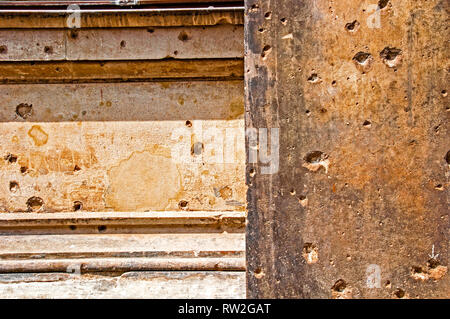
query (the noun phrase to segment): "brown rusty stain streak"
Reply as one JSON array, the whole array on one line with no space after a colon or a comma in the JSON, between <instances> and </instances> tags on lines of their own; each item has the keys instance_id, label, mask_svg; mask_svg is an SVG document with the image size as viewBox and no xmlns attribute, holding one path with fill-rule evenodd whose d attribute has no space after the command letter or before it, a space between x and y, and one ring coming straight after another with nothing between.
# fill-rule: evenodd
<instances>
[{"instance_id":1,"label":"brown rusty stain streak","mask_svg":"<svg viewBox=\"0 0 450 319\"><path fill-rule=\"evenodd\" d=\"M175 198L182 189L182 185L181 176L177 165L172 162L170 154L170 149L163 149L161 146L151 151L133 152L128 159L123 160L117 165L108 170L109 182L108 189L105 196L106 206L118 211L125 210L139 211L148 210L165 210L169 205L170 199ZM164 175L160 174L164 171Z\"/></svg>"},{"instance_id":2,"label":"brown rusty stain streak","mask_svg":"<svg viewBox=\"0 0 450 319\"><path fill-rule=\"evenodd\" d=\"M85 13L81 14L81 26L84 28L112 28L135 27L159 27L206 26L222 24L244 25L244 20L243 15L241 11L226 11L222 12L203 12L197 13L189 12L167 13L151 13L139 12L135 13L131 12L127 13L104 13L100 14L90 13ZM65 15L39 14L20 14L0 13L0 28L23 28L27 29L34 28L66 28L67 18Z\"/></svg>"},{"instance_id":3,"label":"brown rusty stain streak","mask_svg":"<svg viewBox=\"0 0 450 319\"><path fill-rule=\"evenodd\" d=\"M67 148L61 149L51 149L41 152L30 152L23 154L19 154L18 158L19 158L18 162L19 166L24 167L38 171L41 176L51 172L74 173L75 164L83 168L89 168L98 162L94 152L91 148L88 148L88 152L81 153Z\"/></svg>"},{"instance_id":4,"label":"brown rusty stain streak","mask_svg":"<svg viewBox=\"0 0 450 319\"><path fill-rule=\"evenodd\" d=\"M228 120L240 118L244 113L245 112L244 101L243 99L239 99L238 101L237 99L230 102L230 114L228 118L227 117Z\"/></svg>"},{"instance_id":5,"label":"brown rusty stain streak","mask_svg":"<svg viewBox=\"0 0 450 319\"><path fill-rule=\"evenodd\" d=\"M78 83L126 81L146 81L166 79L182 80L197 79L214 80L219 79L228 80L235 80L243 77L243 59L201 59L199 60L171 60L149 61L111 61L99 62L95 61L37 62L32 65L25 62L4 62L0 63L1 83Z\"/></svg>"}]
</instances>

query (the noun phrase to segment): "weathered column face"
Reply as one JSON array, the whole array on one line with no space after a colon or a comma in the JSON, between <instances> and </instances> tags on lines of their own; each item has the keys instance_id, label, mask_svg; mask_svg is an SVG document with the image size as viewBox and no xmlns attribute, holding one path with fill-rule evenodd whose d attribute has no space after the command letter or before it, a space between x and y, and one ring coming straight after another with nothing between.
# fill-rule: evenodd
<instances>
[{"instance_id":1,"label":"weathered column face","mask_svg":"<svg viewBox=\"0 0 450 319\"><path fill-rule=\"evenodd\" d=\"M262 173L261 143L255 148L249 138L248 159L256 148L260 151L258 164L249 163L247 172L249 216L247 230L247 297L354 298L440 298L449 297L448 252L448 181L450 160L448 130L449 101L448 94L448 18L449 2L436 0L426 1L405 0L311 1L286 0L282 1L246 0L246 123L248 128L279 128L279 170L268 174ZM270 145L276 150L276 140Z\"/></svg>"}]
</instances>

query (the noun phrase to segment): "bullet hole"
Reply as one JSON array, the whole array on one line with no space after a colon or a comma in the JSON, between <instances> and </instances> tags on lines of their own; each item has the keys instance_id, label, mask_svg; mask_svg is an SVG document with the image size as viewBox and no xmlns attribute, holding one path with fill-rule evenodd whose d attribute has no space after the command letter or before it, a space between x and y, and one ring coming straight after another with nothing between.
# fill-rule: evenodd
<instances>
[{"instance_id":1,"label":"bullet hole","mask_svg":"<svg viewBox=\"0 0 450 319\"><path fill-rule=\"evenodd\" d=\"M255 11L255 10L259 9L259 5L257 4L252 4L251 9L251 10Z\"/></svg>"},{"instance_id":2,"label":"bullet hole","mask_svg":"<svg viewBox=\"0 0 450 319\"><path fill-rule=\"evenodd\" d=\"M99 232L105 232L107 229L108 228L104 225L99 225L101 226L97 226L99 227L97 228Z\"/></svg>"},{"instance_id":3,"label":"bullet hole","mask_svg":"<svg viewBox=\"0 0 450 319\"><path fill-rule=\"evenodd\" d=\"M449 150L446 154L445 159L448 165L450 165L450 152Z\"/></svg>"},{"instance_id":4,"label":"bullet hole","mask_svg":"<svg viewBox=\"0 0 450 319\"><path fill-rule=\"evenodd\" d=\"M311 112L309 111L311 110L306 110L305 113L309 116Z\"/></svg>"},{"instance_id":5,"label":"bullet hole","mask_svg":"<svg viewBox=\"0 0 450 319\"><path fill-rule=\"evenodd\" d=\"M265 275L265 273L261 270L263 269L258 268L256 270L255 268L254 274L255 278L260 279L264 277Z\"/></svg>"},{"instance_id":6,"label":"bullet hole","mask_svg":"<svg viewBox=\"0 0 450 319\"><path fill-rule=\"evenodd\" d=\"M358 52L352 59L355 64L357 68L363 75L370 70L374 60L371 54L370 53L362 52Z\"/></svg>"},{"instance_id":7,"label":"bullet hole","mask_svg":"<svg viewBox=\"0 0 450 319\"><path fill-rule=\"evenodd\" d=\"M426 272L421 268L423 267L412 267L411 271L413 276L419 277L424 275Z\"/></svg>"},{"instance_id":8,"label":"bullet hole","mask_svg":"<svg viewBox=\"0 0 450 319\"><path fill-rule=\"evenodd\" d=\"M316 163L320 161L323 155L323 152L319 151L314 151L309 153L305 156L304 160L309 163Z\"/></svg>"},{"instance_id":9,"label":"bullet hole","mask_svg":"<svg viewBox=\"0 0 450 319\"><path fill-rule=\"evenodd\" d=\"M315 172L319 170L319 169L323 167L324 168L326 172L328 172L329 162L328 155L327 155L320 151L312 151L305 156L304 159L306 163L303 164L303 167Z\"/></svg>"},{"instance_id":10,"label":"bullet hole","mask_svg":"<svg viewBox=\"0 0 450 319\"><path fill-rule=\"evenodd\" d=\"M364 120L363 126L367 128L370 128L371 126L371 122L367 120L365 122Z\"/></svg>"},{"instance_id":11,"label":"bullet hole","mask_svg":"<svg viewBox=\"0 0 450 319\"><path fill-rule=\"evenodd\" d=\"M69 229L73 231L77 229L78 228L74 225L70 225L69 228Z\"/></svg>"},{"instance_id":12,"label":"bullet hole","mask_svg":"<svg viewBox=\"0 0 450 319\"><path fill-rule=\"evenodd\" d=\"M430 279L436 281L442 279L447 273L449 269L445 266L441 266L438 260L432 258L427 261L426 267L421 267L415 266L411 267L411 277L416 280L426 281Z\"/></svg>"},{"instance_id":13,"label":"bullet hole","mask_svg":"<svg viewBox=\"0 0 450 319\"><path fill-rule=\"evenodd\" d=\"M333 80L331 84L333 85L331 86L336 86L337 85L337 81L335 80Z\"/></svg>"},{"instance_id":14,"label":"bullet hole","mask_svg":"<svg viewBox=\"0 0 450 319\"><path fill-rule=\"evenodd\" d=\"M442 191L444 189L442 184L437 184L435 187L436 190Z\"/></svg>"},{"instance_id":15,"label":"bullet hole","mask_svg":"<svg viewBox=\"0 0 450 319\"><path fill-rule=\"evenodd\" d=\"M300 204L302 207L306 207L308 204L308 200L306 196L304 195L299 195L298 198L298 200Z\"/></svg>"},{"instance_id":16,"label":"bullet hole","mask_svg":"<svg viewBox=\"0 0 450 319\"><path fill-rule=\"evenodd\" d=\"M439 265L440 267L440 265L439 261L433 258L433 259L428 260L427 265L430 269L436 269Z\"/></svg>"},{"instance_id":17,"label":"bullet hole","mask_svg":"<svg viewBox=\"0 0 450 319\"><path fill-rule=\"evenodd\" d=\"M146 32L150 33L154 33L155 30L151 28L150 28L146 30L148 31Z\"/></svg>"},{"instance_id":18,"label":"bullet hole","mask_svg":"<svg viewBox=\"0 0 450 319\"><path fill-rule=\"evenodd\" d=\"M43 206L44 202L41 197L32 196L34 197L29 198L26 203L27 206L29 211L34 211L38 210Z\"/></svg>"},{"instance_id":19,"label":"bullet hole","mask_svg":"<svg viewBox=\"0 0 450 319\"><path fill-rule=\"evenodd\" d=\"M121 48L125 48L126 46L126 42L127 41L123 40L120 42L120 46Z\"/></svg>"},{"instance_id":20,"label":"bullet hole","mask_svg":"<svg viewBox=\"0 0 450 319\"><path fill-rule=\"evenodd\" d=\"M79 171L82 169L77 165L75 165L73 171Z\"/></svg>"},{"instance_id":21,"label":"bullet hole","mask_svg":"<svg viewBox=\"0 0 450 319\"><path fill-rule=\"evenodd\" d=\"M260 28L259 30L258 28L258 32L262 33L266 30L264 28Z\"/></svg>"},{"instance_id":22,"label":"bullet hole","mask_svg":"<svg viewBox=\"0 0 450 319\"><path fill-rule=\"evenodd\" d=\"M366 64L369 60L371 58L371 54L369 53L363 52L359 52L353 57L353 61L354 61L359 64L362 65Z\"/></svg>"},{"instance_id":23,"label":"bullet hole","mask_svg":"<svg viewBox=\"0 0 450 319\"><path fill-rule=\"evenodd\" d=\"M174 55L178 55L178 51L176 49L173 53Z\"/></svg>"},{"instance_id":24,"label":"bullet hole","mask_svg":"<svg viewBox=\"0 0 450 319\"><path fill-rule=\"evenodd\" d=\"M378 5L379 8L382 9L383 9L388 5L389 1L390 0L379 0Z\"/></svg>"},{"instance_id":25,"label":"bullet hole","mask_svg":"<svg viewBox=\"0 0 450 319\"><path fill-rule=\"evenodd\" d=\"M78 201L76 201L73 203L73 207L74 211L78 211L82 209L83 207L83 206L82 202Z\"/></svg>"},{"instance_id":26,"label":"bullet hole","mask_svg":"<svg viewBox=\"0 0 450 319\"><path fill-rule=\"evenodd\" d=\"M20 172L23 174L27 173L28 169L27 167L23 166L21 167L20 168Z\"/></svg>"},{"instance_id":27,"label":"bullet hole","mask_svg":"<svg viewBox=\"0 0 450 319\"><path fill-rule=\"evenodd\" d=\"M183 209L187 209L188 203L188 201L182 200L181 200L178 205L179 207L179 208Z\"/></svg>"},{"instance_id":28,"label":"bullet hole","mask_svg":"<svg viewBox=\"0 0 450 319\"><path fill-rule=\"evenodd\" d=\"M61 72L61 68L57 67L55 69L56 72Z\"/></svg>"},{"instance_id":29,"label":"bullet hole","mask_svg":"<svg viewBox=\"0 0 450 319\"><path fill-rule=\"evenodd\" d=\"M313 83L318 83L320 80L319 76L315 73L313 73L313 75L312 73L308 79L307 78L308 82Z\"/></svg>"},{"instance_id":30,"label":"bullet hole","mask_svg":"<svg viewBox=\"0 0 450 319\"><path fill-rule=\"evenodd\" d=\"M385 287L386 289L390 289L391 287L391 283L388 279L385 283Z\"/></svg>"},{"instance_id":31,"label":"bullet hole","mask_svg":"<svg viewBox=\"0 0 450 319\"><path fill-rule=\"evenodd\" d=\"M447 97L448 94L446 90L442 90L441 93L443 97Z\"/></svg>"},{"instance_id":32,"label":"bullet hole","mask_svg":"<svg viewBox=\"0 0 450 319\"><path fill-rule=\"evenodd\" d=\"M281 18L280 20L283 25L286 25L287 23L287 19L285 18Z\"/></svg>"},{"instance_id":33,"label":"bullet hole","mask_svg":"<svg viewBox=\"0 0 450 319\"><path fill-rule=\"evenodd\" d=\"M192 127L192 122L188 120L185 122L185 125L188 127Z\"/></svg>"},{"instance_id":34,"label":"bullet hole","mask_svg":"<svg viewBox=\"0 0 450 319\"><path fill-rule=\"evenodd\" d=\"M321 108L320 111L321 114L324 114L328 112L327 109L323 108Z\"/></svg>"},{"instance_id":35,"label":"bullet hole","mask_svg":"<svg viewBox=\"0 0 450 319\"><path fill-rule=\"evenodd\" d=\"M269 53L270 53L272 49L270 45L266 45L266 47L265 45L261 54L261 56L264 60L266 58Z\"/></svg>"},{"instance_id":36,"label":"bullet hole","mask_svg":"<svg viewBox=\"0 0 450 319\"><path fill-rule=\"evenodd\" d=\"M18 191L19 189L19 184L15 181L10 181L9 186L9 190L14 193Z\"/></svg>"},{"instance_id":37,"label":"bullet hole","mask_svg":"<svg viewBox=\"0 0 450 319\"><path fill-rule=\"evenodd\" d=\"M180 33L178 37L179 40L184 42L189 40L190 38L190 36L184 31L180 32Z\"/></svg>"},{"instance_id":38,"label":"bullet hole","mask_svg":"<svg viewBox=\"0 0 450 319\"><path fill-rule=\"evenodd\" d=\"M316 263L318 260L318 247L315 245L311 243L305 243L303 247L303 249L302 254L307 263L310 264Z\"/></svg>"},{"instance_id":39,"label":"bullet hole","mask_svg":"<svg viewBox=\"0 0 450 319\"><path fill-rule=\"evenodd\" d=\"M73 39L77 39L79 35L78 30L71 30L70 33L70 37Z\"/></svg>"},{"instance_id":40,"label":"bullet hole","mask_svg":"<svg viewBox=\"0 0 450 319\"><path fill-rule=\"evenodd\" d=\"M271 48L271 46L269 45L267 45L263 48L263 52L266 52L270 50Z\"/></svg>"},{"instance_id":41,"label":"bullet hole","mask_svg":"<svg viewBox=\"0 0 450 319\"><path fill-rule=\"evenodd\" d=\"M272 12L268 11L270 12L266 12L265 15L265 19L269 20L269 18L270 20L272 16Z\"/></svg>"},{"instance_id":42,"label":"bullet hole","mask_svg":"<svg viewBox=\"0 0 450 319\"><path fill-rule=\"evenodd\" d=\"M194 143L191 148L191 155L201 155L203 151L204 147L203 143L199 142L195 143Z\"/></svg>"},{"instance_id":43,"label":"bullet hole","mask_svg":"<svg viewBox=\"0 0 450 319\"><path fill-rule=\"evenodd\" d=\"M16 114L21 117L21 118L26 119L32 115L32 110L33 112L32 105L33 104L21 103L20 104L16 106Z\"/></svg>"},{"instance_id":44,"label":"bullet hole","mask_svg":"<svg viewBox=\"0 0 450 319\"><path fill-rule=\"evenodd\" d=\"M8 50L7 51L7 46L5 45L1 45L0 48L0 54L6 54Z\"/></svg>"},{"instance_id":45,"label":"bullet hole","mask_svg":"<svg viewBox=\"0 0 450 319\"><path fill-rule=\"evenodd\" d=\"M345 29L350 32L356 32L358 29L360 25L358 21L356 20L352 21L354 22L348 23L345 25Z\"/></svg>"},{"instance_id":46,"label":"bullet hole","mask_svg":"<svg viewBox=\"0 0 450 319\"><path fill-rule=\"evenodd\" d=\"M405 296L405 291L399 288L394 292L394 296L400 299L404 298Z\"/></svg>"},{"instance_id":47,"label":"bullet hole","mask_svg":"<svg viewBox=\"0 0 450 319\"><path fill-rule=\"evenodd\" d=\"M384 64L391 68L395 67L401 63L401 60L402 50L395 48L386 47L380 52L380 56L382 59Z\"/></svg>"},{"instance_id":48,"label":"bullet hole","mask_svg":"<svg viewBox=\"0 0 450 319\"><path fill-rule=\"evenodd\" d=\"M346 289L347 285L345 281L342 279L340 279L333 285L332 290L336 292L342 292Z\"/></svg>"},{"instance_id":49,"label":"bullet hole","mask_svg":"<svg viewBox=\"0 0 450 319\"><path fill-rule=\"evenodd\" d=\"M252 167L249 171L249 173L250 177L254 177L256 174L256 170L253 168Z\"/></svg>"},{"instance_id":50,"label":"bullet hole","mask_svg":"<svg viewBox=\"0 0 450 319\"><path fill-rule=\"evenodd\" d=\"M290 193L293 197L296 193L295 189L291 189L290 192Z\"/></svg>"},{"instance_id":51,"label":"bullet hole","mask_svg":"<svg viewBox=\"0 0 450 319\"><path fill-rule=\"evenodd\" d=\"M45 46L44 48L44 52L47 54L52 54L53 52L53 47L49 46Z\"/></svg>"},{"instance_id":52,"label":"bullet hole","mask_svg":"<svg viewBox=\"0 0 450 319\"><path fill-rule=\"evenodd\" d=\"M4 158L7 162L12 163L10 164L17 162L17 156L12 154L7 154Z\"/></svg>"},{"instance_id":53,"label":"bullet hole","mask_svg":"<svg viewBox=\"0 0 450 319\"><path fill-rule=\"evenodd\" d=\"M87 111L82 111L82 115L85 116L87 113Z\"/></svg>"}]
</instances>

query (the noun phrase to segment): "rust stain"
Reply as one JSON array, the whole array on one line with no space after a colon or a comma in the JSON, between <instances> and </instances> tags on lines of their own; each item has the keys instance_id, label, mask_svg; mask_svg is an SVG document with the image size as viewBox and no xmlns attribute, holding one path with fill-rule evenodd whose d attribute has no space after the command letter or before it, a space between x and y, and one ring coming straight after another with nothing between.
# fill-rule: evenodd
<instances>
[{"instance_id":1,"label":"rust stain","mask_svg":"<svg viewBox=\"0 0 450 319\"><path fill-rule=\"evenodd\" d=\"M220 197L224 199L225 200L232 198L233 194L233 193L232 189L228 186L225 186L219 190Z\"/></svg>"},{"instance_id":2,"label":"rust stain","mask_svg":"<svg viewBox=\"0 0 450 319\"><path fill-rule=\"evenodd\" d=\"M182 106L184 105L185 101L184 97L180 95L178 98L178 104Z\"/></svg>"},{"instance_id":3,"label":"rust stain","mask_svg":"<svg viewBox=\"0 0 450 319\"><path fill-rule=\"evenodd\" d=\"M48 140L48 134L38 125L33 125L31 129L28 131L28 135L33 139L35 145L38 146L42 146L46 144Z\"/></svg>"},{"instance_id":4,"label":"rust stain","mask_svg":"<svg viewBox=\"0 0 450 319\"><path fill-rule=\"evenodd\" d=\"M170 199L175 198L181 189L181 177L176 164L165 156L155 155L148 151L142 152L135 152L127 159L120 162L118 166L113 167L108 171L109 183L105 198L106 206L117 211L135 211L158 210L165 210L170 204Z\"/></svg>"},{"instance_id":5,"label":"rust stain","mask_svg":"<svg viewBox=\"0 0 450 319\"><path fill-rule=\"evenodd\" d=\"M89 168L98 162L93 149L87 148L86 152L80 152L68 149L69 148L64 148L60 149L52 149L41 152L31 152L19 156L18 164L22 167L26 167L35 171L41 175L45 175L50 172L73 173L82 169Z\"/></svg>"},{"instance_id":6,"label":"rust stain","mask_svg":"<svg viewBox=\"0 0 450 319\"><path fill-rule=\"evenodd\" d=\"M231 101L230 106L230 110L229 117L226 119L230 120L233 119L237 119L241 117L244 113L245 109L244 107L244 103L243 99L235 99Z\"/></svg>"}]
</instances>

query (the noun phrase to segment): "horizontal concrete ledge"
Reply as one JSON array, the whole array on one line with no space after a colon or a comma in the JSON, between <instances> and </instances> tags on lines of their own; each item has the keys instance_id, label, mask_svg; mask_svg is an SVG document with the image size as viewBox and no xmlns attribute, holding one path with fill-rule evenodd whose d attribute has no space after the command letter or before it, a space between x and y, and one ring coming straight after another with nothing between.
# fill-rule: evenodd
<instances>
[{"instance_id":1,"label":"horizontal concrete ledge","mask_svg":"<svg viewBox=\"0 0 450 319\"><path fill-rule=\"evenodd\" d=\"M243 270L245 266L245 233L212 233L177 234L173 233L159 234L132 234L128 233L118 234L53 234L25 235L18 233L0 236L0 272L46 272L65 271L72 269L84 272L96 272L141 270Z\"/></svg>"},{"instance_id":2,"label":"horizontal concrete ledge","mask_svg":"<svg viewBox=\"0 0 450 319\"><path fill-rule=\"evenodd\" d=\"M0 227L19 227L71 225L75 224L80 225L180 225L213 225L222 223L245 224L246 212L200 211L161 211L159 212L82 212L60 213L0 213Z\"/></svg>"},{"instance_id":3,"label":"horizontal concrete ledge","mask_svg":"<svg viewBox=\"0 0 450 319\"><path fill-rule=\"evenodd\" d=\"M151 271L149 270L158 271L162 270L179 271L213 270L218 271L245 271L245 258L241 258L96 258L51 260L47 259L41 260L0 260L0 273L43 272L59 272L78 273L101 272Z\"/></svg>"},{"instance_id":4,"label":"horizontal concrete ledge","mask_svg":"<svg viewBox=\"0 0 450 319\"><path fill-rule=\"evenodd\" d=\"M149 9L96 9L80 10L80 28L106 28L143 27L208 26L221 24L244 25L244 7L217 7L215 8L199 8L194 10L187 8ZM36 28L48 29L57 28L69 28L67 18L69 14L73 13L66 10L15 10L5 9L0 11L0 28L6 28L10 29L15 28L25 29Z\"/></svg>"},{"instance_id":5,"label":"horizontal concrete ledge","mask_svg":"<svg viewBox=\"0 0 450 319\"><path fill-rule=\"evenodd\" d=\"M151 81L170 80L232 80L243 79L244 64L242 59L202 59L184 60L166 59L168 60L126 61L75 61L27 62L0 62L0 83L6 84L23 83L74 83Z\"/></svg>"},{"instance_id":6,"label":"horizontal concrete ledge","mask_svg":"<svg viewBox=\"0 0 450 319\"><path fill-rule=\"evenodd\" d=\"M177 298L245 298L245 272L239 271L228 271L224 272L216 271L137 271L135 272L127 272L116 276L96 274L79 275L66 273L18 273L0 274L0 295L4 298L154 298L158 299Z\"/></svg>"},{"instance_id":7,"label":"horizontal concrete ledge","mask_svg":"<svg viewBox=\"0 0 450 319\"><path fill-rule=\"evenodd\" d=\"M188 9L199 8L199 9L208 8L216 4L220 6L224 6L228 3L229 5L244 2L237 0L188 0L190 1L182 0L126 0L122 1L112 0L85 0L81 1L71 0L0 0L0 6L10 6L14 7L27 6L25 7L36 6L40 7L45 6L65 6L73 4L79 5L84 7L87 6L101 6L110 5L119 7L124 7L148 5L157 5L157 8L164 8L165 5L179 5Z\"/></svg>"}]
</instances>

